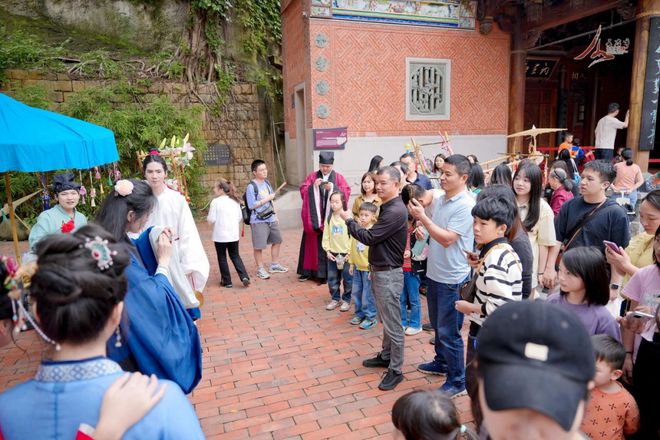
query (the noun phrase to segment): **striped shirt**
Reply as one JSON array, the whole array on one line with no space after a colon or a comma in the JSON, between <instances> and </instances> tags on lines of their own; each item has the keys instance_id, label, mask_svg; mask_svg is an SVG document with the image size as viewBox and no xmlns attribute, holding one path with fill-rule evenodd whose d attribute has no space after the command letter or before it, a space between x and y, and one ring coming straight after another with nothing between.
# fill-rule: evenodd
<instances>
[{"instance_id":1,"label":"striped shirt","mask_svg":"<svg viewBox=\"0 0 660 440\"><path fill-rule=\"evenodd\" d=\"M476 324L482 325L487 316L494 312L500 306L508 302L522 300L522 265L518 256L505 238L495 240L484 247L480 253L485 260L480 268L476 282L476 293L474 303L481 305L481 315L471 314L469 319Z\"/></svg>"}]
</instances>

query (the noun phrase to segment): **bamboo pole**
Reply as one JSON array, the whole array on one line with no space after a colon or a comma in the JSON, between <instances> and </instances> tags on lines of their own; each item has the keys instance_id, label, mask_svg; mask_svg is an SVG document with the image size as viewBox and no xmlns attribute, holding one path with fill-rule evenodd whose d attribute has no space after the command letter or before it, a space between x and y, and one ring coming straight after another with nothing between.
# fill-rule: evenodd
<instances>
[{"instance_id":1,"label":"bamboo pole","mask_svg":"<svg viewBox=\"0 0 660 440\"><path fill-rule=\"evenodd\" d=\"M13 244L16 260L20 265L21 261L21 256L20 256L18 239L16 222L13 203L13 200L11 192L11 186L9 173L7 172L5 175L5 185L7 194L10 222L12 230Z\"/></svg>"}]
</instances>

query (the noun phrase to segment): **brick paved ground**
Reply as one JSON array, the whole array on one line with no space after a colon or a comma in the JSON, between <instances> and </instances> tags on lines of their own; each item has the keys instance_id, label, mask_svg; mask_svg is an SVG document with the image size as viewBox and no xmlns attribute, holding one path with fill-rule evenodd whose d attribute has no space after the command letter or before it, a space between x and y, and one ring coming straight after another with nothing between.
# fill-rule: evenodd
<instances>
[{"instance_id":1,"label":"brick paved ground","mask_svg":"<svg viewBox=\"0 0 660 440\"><path fill-rule=\"evenodd\" d=\"M199 224L211 265L211 275L205 294L206 301L199 326L204 353L202 381L190 397L207 438L232 439L314 439L337 438L347 439L391 438L390 410L396 398L413 389L439 387L445 378L422 375L414 369L417 364L433 357L433 350L426 332L406 339L404 375L407 379L392 392L382 392L377 387L383 370L362 368L361 361L379 351L382 331L381 324L365 332L349 324L353 312L326 311L324 307L330 298L326 287L310 281L299 284L295 272L301 230L285 230L281 262L291 268L290 273L273 275L270 280L260 280L252 275L253 283L250 288L236 287L227 290L219 286L219 272L209 229L205 224ZM33 375L44 346L31 331L19 336L18 345L0 350L0 391ZM251 275L255 272L248 230L241 244L241 254ZM472 420L467 396L455 400L464 423ZM10 243L0 243L0 254L13 254ZM422 300L425 317L427 304ZM232 272L237 285L238 277Z\"/></svg>"}]
</instances>

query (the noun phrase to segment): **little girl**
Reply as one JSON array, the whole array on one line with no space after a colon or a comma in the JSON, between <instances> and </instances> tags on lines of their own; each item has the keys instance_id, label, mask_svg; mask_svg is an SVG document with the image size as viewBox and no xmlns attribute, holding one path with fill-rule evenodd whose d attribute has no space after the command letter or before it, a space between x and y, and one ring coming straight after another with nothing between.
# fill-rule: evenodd
<instances>
[{"instance_id":1,"label":"little girl","mask_svg":"<svg viewBox=\"0 0 660 440\"><path fill-rule=\"evenodd\" d=\"M609 279L605 259L599 249L595 247L577 247L564 253L560 263L558 277L561 291L548 297L547 302L556 303L570 309L580 318L590 335L603 334L608 335L621 342L621 337L619 325L606 307L609 301Z\"/></svg>"},{"instance_id":2,"label":"little girl","mask_svg":"<svg viewBox=\"0 0 660 440\"><path fill-rule=\"evenodd\" d=\"M236 195L236 188L231 182L221 178L214 187L215 198L210 205L207 221L214 225L212 237L215 245L221 276L221 285L228 289L233 287L227 259L228 254L245 288L250 285L250 280L239 253L240 224L242 219L240 200Z\"/></svg>"},{"instance_id":3,"label":"little girl","mask_svg":"<svg viewBox=\"0 0 660 440\"><path fill-rule=\"evenodd\" d=\"M377 195L375 189L375 185L374 174L367 172L362 176L361 183L361 195L358 195L355 200L352 208L352 212L355 220L357 221L359 217L360 206L365 202L370 202L374 204L378 207L380 207L381 201ZM377 213L375 217L377 220Z\"/></svg>"},{"instance_id":4,"label":"little girl","mask_svg":"<svg viewBox=\"0 0 660 440\"><path fill-rule=\"evenodd\" d=\"M331 297L331 302L326 306L326 310L333 310L340 305L340 311L345 312L350 309L350 305L352 289L352 276L350 273L350 263L348 259L351 241L345 221L341 218L340 214L346 205L346 200L342 191L334 191L330 197L330 202L331 213L327 219L322 238L322 248L326 252L328 261L327 265L328 283L329 290ZM343 279L344 292L341 296L341 304L339 303L340 299L340 284Z\"/></svg>"},{"instance_id":5,"label":"little girl","mask_svg":"<svg viewBox=\"0 0 660 440\"><path fill-rule=\"evenodd\" d=\"M451 399L445 394L437 390L415 390L404 395L397 399L392 409L392 422L395 428L393 435L394 440L453 440L462 439L477 440L477 436L460 423L457 411Z\"/></svg>"},{"instance_id":6,"label":"little girl","mask_svg":"<svg viewBox=\"0 0 660 440\"><path fill-rule=\"evenodd\" d=\"M402 322L405 335L412 336L421 332L421 310L419 290L420 284L420 279L416 265L413 265L411 250L411 242L415 228L412 218L408 218L408 232L404 255L403 269L404 279L404 284L402 293L400 298ZM410 319L407 314L408 303L410 306Z\"/></svg>"}]
</instances>

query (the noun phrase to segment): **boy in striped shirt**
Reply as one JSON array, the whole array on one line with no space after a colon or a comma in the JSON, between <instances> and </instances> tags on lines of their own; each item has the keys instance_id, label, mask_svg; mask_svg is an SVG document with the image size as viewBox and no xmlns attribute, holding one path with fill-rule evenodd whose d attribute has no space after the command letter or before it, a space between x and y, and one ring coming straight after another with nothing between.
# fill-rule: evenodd
<instances>
[{"instance_id":1,"label":"boy in striped shirt","mask_svg":"<svg viewBox=\"0 0 660 440\"><path fill-rule=\"evenodd\" d=\"M476 350L476 339L484 320L504 303L522 300L522 266L518 256L508 242L507 235L514 219L516 208L507 199L500 197L487 197L477 203L472 209L474 237L481 254L468 253L468 258L472 260L471 265L476 268L476 286L475 297L473 303L463 300L456 301L456 309L467 316L471 323L468 337L466 367L466 387L472 399L476 393L477 378L472 363Z\"/></svg>"}]
</instances>

